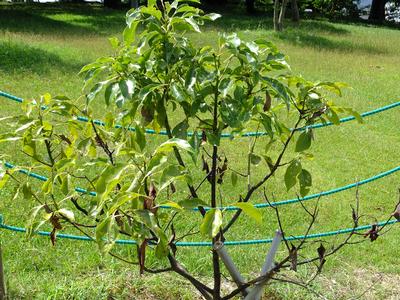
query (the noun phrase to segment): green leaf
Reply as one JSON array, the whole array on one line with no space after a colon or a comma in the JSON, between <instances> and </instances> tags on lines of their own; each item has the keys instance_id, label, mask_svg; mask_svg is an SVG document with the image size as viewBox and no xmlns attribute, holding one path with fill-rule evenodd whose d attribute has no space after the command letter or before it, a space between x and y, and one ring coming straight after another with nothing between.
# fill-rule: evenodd
<instances>
[{"instance_id":1,"label":"green leaf","mask_svg":"<svg viewBox=\"0 0 400 300\"><path fill-rule=\"evenodd\" d=\"M109 40L111 46L116 49L117 48L118 48L120 44L118 38L116 37L111 37L107 40Z\"/></svg>"},{"instance_id":2,"label":"green leaf","mask_svg":"<svg viewBox=\"0 0 400 300\"><path fill-rule=\"evenodd\" d=\"M61 180L61 191L62 191L64 195L68 195L69 189L69 187L70 175L68 174L64 176L60 176Z\"/></svg>"},{"instance_id":3,"label":"green leaf","mask_svg":"<svg viewBox=\"0 0 400 300\"><path fill-rule=\"evenodd\" d=\"M134 42L137 28L139 22L133 22L125 28L123 32L123 39L126 45L129 45L133 43ZM114 48L116 48L115 46Z\"/></svg>"},{"instance_id":4,"label":"green leaf","mask_svg":"<svg viewBox=\"0 0 400 300\"><path fill-rule=\"evenodd\" d=\"M250 160L251 164L256 165L257 165L261 162L262 158L259 156L253 153L251 153L250 156Z\"/></svg>"},{"instance_id":5,"label":"green leaf","mask_svg":"<svg viewBox=\"0 0 400 300\"><path fill-rule=\"evenodd\" d=\"M171 89L172 94L177 101L180 102L185 102L186 100L186 96L185 92L178 84L174 83L173 82Z\"/></svg>"},{"instance_id":6,"label":"green leaf","mask_svg":"<svg viewBox=\"0 0 400 300\"><path fill-rule=\"evenodd\" d=\"M110 215L111 214L114 214L117 209L123 205L128 202L133 202L134 200L144 196L144 195L132 192L128 192L128 193L118 195L118 197L113 205L109 210Z\"/></svg>"},{"instance_id":7,"label":"green leaf","mask_svg":"<svg viewBox=\"0 0 400 300\"><path fill-rule=\"evenodd\" d=\"M15 141L22 139L22 137L5 135L4 136L0 136L0 142L4 142Z\"/></svg>"},{"instance_id":8,"label":"green leaf","mask_svg":"<svg viewBox=\"0 0 400 300\"><path fill-rule=\"evenodd\" d=\"M193 30L200 33L201 32L199 27L195 20L194 21L193 17L188 17L190 18L185 18L185 21L191 26Z\"/></svg>"},{"instance_id":9,"label":"green leaf","mask_svg":"<svg viewBox=\"0 0 400 300\"><path fill-rule=\"evenodd\" d=\"M297 152L301 152L306 150L310 148L311 144L312 136L312 132L308 130L301 133L296 143L295 151Z\"/></svg>"},{"instance_id":10,"label":"green leaf","mask_svg":"<svg viewBox=\"0 0 400 300\"><path fill-rule=\"evenodd\" d=\"M172 135L177 138L186 139L187 137L187 131L189 127L187 120L185 120L179 123L174 127L172 131Z\"/></svg>"},{"instance_id":11,"label":"green leaf","mask_svg":"<svg viewBox=\"0 0 400 300\"><path fill-rule=\"evenodd\" d=\"M105 102L108 107L112 101L113 102L115 99L117 93L119 89L119 87L118 83L112 83L108 85L105 90Z\"/></svg>"},{"instance_id":12,"label":"green leaf","mask_svg":"<svg viewBox=\"0 0 400 300\"><path fill-rule=\"evenodd\" d=\"M325 114L325 115L331 123L332 122L335 125L340 125L340 120L336 112L331 108L329 109L328 109L326 113Z\"/></svg>"},{"instance_id":13,"label":"green leaf","mask_svg":"<svg viewBox=\"0 0 400 300\"><path fill-rule=\"evenodd\" d=\"M139 146L141 150L142 151L143 151L146 145L146 139L145 135L144 130L143 128L137 125L136 127L135 125L135 138L136 142Z\"/></svg>"},{"instance_id":14,"label":"green leaf","mask_svg":"<svg viewBox=\"0 0 400 300\"><path fill-rule=\"evenodd\" d=\"M221 17L221 15L216 13L211 13L204 16L205 17L210 20L213 21L214 21L219 18Z\"/></svg>"},{"instance_id":15,"label":"green leaf","mask_svg":"<svg viewBox=\"0 0 400 300\"><path fill-rule=\"evenodd\" d=\"M101 242L103 238L107 233L110 227L112 219L110 216L108 216L104 219L97 225L96 230L96 238L97 242Z\"/></svg>"},{"instance_id":16,"label":"green leaf","mask_svg":"<svg viewBox=\"0 0 400 300\"><path fill-rule=\"evenodd\" d=\"M46 183L45 181L41 188L42 190L45 194L49 194L52 190L53 187L52 182L51 180L47 180Z\"/></svg>"},{"instance_id":17,"label":"green leaf","mask_svg":"<svg viewBox=\"0 0 400 300\"><path fill-rule=\"evenodd\" d=\"M92 101L101 90L103 88L103 84L101 83L96 83L93 88L90 90L89 94L86 95L87 103L88 104Z\"/></svg>"},{"instance_id":18,"label":"green leaf","mask_svg":"<svg viewBox=\"0 0 400 300\"><path fill-rule=\"evenodd\" d=\"M207 235L211 237L215 237L218 233L222 225L222 211L217 208L213 208L206 213L200 226L200 232L205 235Z\"/></svg>"},{"instance_id":19,"label":"green leaf","mask_svg":"<svg viewBox=\"0 0 400 300\"><path fill-rule=\"evenodd\" d=\"M10 176L4 171L5 172L0 172L0 189L1 189L6 185L8 181Z\"/></svg>"},{"instance_id":20,"label":"green leaf","mask_svg":"<svg viewBox=\"0 0 400 300\"><path fill-rule=\"evenodd\" d=\"M161 11L157 9L154 7L156 2L155 0L148 0L149 4L148 7L141 7L141 11L143 14L147 14L152 16L156 18L158 20L160 20L162 16Z\"/></svg>"},{"instance_id":21,"label":"green leaf","mask_svg":"<svg viewBox=\"0 0 400 300\"><path fill-rule=\"evenodd\" d=\"M307 170L303 169L302 170L298 176L298 178L300 186L300 193L301 197L302 197L306 196L309 192L312 185L312 177L310 173Z\"/></svg>"},{"instance_id":22,"label":"green leaf","mask_svg":"<svg viewBox=\"0 0 400 300\"><path fill-rule=\"evenodd\" d=\"M295 159L289 164L289 165L286 170L284 177L285 184L288 191L296 184L297 179L296 179L299 174L302 170L301 164L299 160Z\"/></svg>"},{"instance_id":23,"label":"green leaf","mask_svg":"<svg viewBox=\"0 0 400 300\"><path fill-rule=\"evenodd\" d=\"M224 78L220 83L218 87L219 92L221 93L222 97L226 97L227 94L229 90L232 85L232 82L230 78Z\"/></svg>"},{"instance_id":24,"label":"green leaf","mask_svg":"<svg viewBox=\"0 0 400 300\"><path fill-rule=\"evenodd\" d=\"M207 207L207 204L202 200L198 198L192 198L190 199L186 199L178 202L178 204L179 206L184 208L185 209L193 209L193 208L201 206L202 207Z\"/></svg>"},{"instance_id":25,"label":"green leaf","mask_svg":"<svg viewBox=\"0 0 400 300\"><path fill-rule=\"evenodd\" d=\"M147 167L147 175L145 176L149 176L152 174L167 161L167 158L164 153L158 153L154 155L150 160Z\"/></svg>"},{"instance_id":26,"label":"green leaf","mask_svg":"<svg viewBox=\"0 0 400 300\"><path fill-rule=\"evenodd\" d=\"M167 256L169 253L168 245L168 241L167 237L163 231L157 229L156 234L158 237L158 242L156 247L155 248L155 253L156 257L160 259Z\"/></svg>"},{"instance_id":27,"label":"green leaf","mask_svg":"<svg viewBox=\"0 0 400 300\"><path fill-rule=\"evenodd\" d=\"M163 143L159 146L157 148L155 152L156 153L168 153L172 151L174 147L177 147L179 149L184 150L190 153L192 153L195 151L194 150L191 146L188 141L176 138L173 138Z\"/></svg>"},{"instance_id":28,"label":"green leaf","mask_svg":"<svg viewBox=\"0 0 400 300\"><path fill-rule=\"evenodd\" d=\"M189 180L190 183L190 177L182 171L183 171L183 167L181 167L177 165L170 165L164 169L162 173L161 177L159 181L159 186L160 184L159 191L160 191L166 188L172 183L179 180L185 180L185 181Z\"/></svg>"},{"instance_id":29,"label":"green leaf","mask_svg":"<svg viewBox=\"0 0 400 300\"><path fill-rule=\"evenodd\" d=\"M135 82L131 80L122 80L118 83L122 95L124 98L124 99L128 101L131 100L135 87Z\"/></svg>"},{"instance_id":30,"label":"green leaf","mask_svg":"<svg viewBox=\"0 0 400 300\"><path fill-rule=\"evenodd\" d=\"M54 166L58 172L62 171L67 168L75 165L75 159L71 158L64 158L66 159L62 159L56 162Z\"/></svg>"},{"instance_id":31,"label":"green leaf","mask_svg":"<svg viewBox=\"0 0 400 300\"><path fill-rule=\"evenodd\" d=\"M20 132L18 131L23 131L34 125L37 121L38 120L32 120L34 121L30 121L24 124L17 129L16 128L15 133Z\"/></svg>"},{"instance_id":32,"label":"green leaf","mask_svg":"<svg viewBox=\"0 0 400 300\"><path fill-rule=\"evenodd\" d=\"M183 208L183 207L179 205L180 204L172 201L168 201L166 202L165 202L161 204L157 205L160 206L168 206L175 209L180 210L184 209Z\"/></svg>"},{"instance_id":33,"label":"green leaf","mask_svg":"<svg viewBox=\"0 0 400 300\"><path fill-rule=\"evenodd\" d=\"M252 204L245 202L238 202L232 205L238 207L239 207L242 211L250 217L254 219L256 222L261 223L262 223L262 215L259 209L255 208Z\"/></svg>"},{"instance_id":34,"label":"green leaf","mask_svg":"<svg viewBox=\"0 0 400 300\"><path fill-rule=\"evenodd\" d=\"M23 195L25 200L30 200L33 194L32 193L31 187L30 187L29 183L25 183L24 185L23 183L22 189Z\"/></svg>"},{"instance_id":35,"label":"green leaf","mask_svg":"<svg viewBox=\"0 0 400 300\"><path fill-rule=\"evenodd\" d=\"M110 165L105 168L100 175L96 183L95 187L96 187L98 205L100 209L104 201L110 192L116 187L120 180L123 172L130 166L122 163L119 163L115 165Z\"/></svg>"},{"instance_id":36,"label":"green leaf","mask_svg":"<svg viewBox=\"0 0 400 300\"><path fill-rule=\"evenodd\" d=\"M237 172L232 172L231 175L231 180L232 186L236 186L237 185L238 177L236 173Z\"/></svg>"},{"instance_id":37,"label":"green leaf","mask_svg":"<svg viewBox=\"0 0 400 300\"><path fill-rule=\"evenodd\" d=\"M353 116L354 116L358 123L363 124L364 122L364 120L362 116L356 111L350 108L351 109L345 109Z\"/></svg>"}]
</instances>

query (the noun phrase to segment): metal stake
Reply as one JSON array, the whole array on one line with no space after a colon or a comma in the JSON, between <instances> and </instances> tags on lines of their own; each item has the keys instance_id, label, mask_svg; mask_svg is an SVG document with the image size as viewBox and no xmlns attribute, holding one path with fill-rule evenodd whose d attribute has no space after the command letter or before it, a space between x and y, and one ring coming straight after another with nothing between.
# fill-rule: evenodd
<instances>
[{"instance_id":1,"label":"metal stake","mask_svg":"<svg viewBox=\"0 0 400 300\"><path fill-rule=\"evenodd\" d=\"M223 242L217 240L214 244L214 249L218 254L220 258L229 272L233 280L234 280L238 287L239 287L245 283L244 279L241 275L239 271L233 261L229 255ZM242 292L246 296L250 291L251 290L247 288Z\"/></svg>"},{"instance_id":2,"label":"metal stake","mask_svg":"<svg viewBox=\"0 0 400 300\"><path fill-rule=\"evenodd\" d=\"M4 273L3 265L2 252L1 243L0 245L0 300L2 300L7 299L6 294L5 280Z\"/></svg>"},{"instance_id":3,"label":"metal stake","mask_svg":"<svg viewBox=\"0 0 400 300\"><path fill-rule=\"evenodd\" d=\"M272 243L271 247L268 253L264 264L262 268L261 275L262 276L266 275L270 270L272 270L274 263L274 258L278 249L280 243L282 239L282 232L278 230L277 230L273 240ZM255 285L248 295L245 298L245 300L257 300L261 299L263 289L266 282L266 278L265 280L261 281Z\"/></svg>"}]
</instances>

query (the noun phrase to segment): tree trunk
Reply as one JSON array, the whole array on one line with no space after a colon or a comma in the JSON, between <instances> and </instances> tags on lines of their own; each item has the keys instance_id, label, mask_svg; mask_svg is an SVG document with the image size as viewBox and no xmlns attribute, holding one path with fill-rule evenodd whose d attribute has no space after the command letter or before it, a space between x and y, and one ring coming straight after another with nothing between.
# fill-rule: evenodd
<instances>
[{"instance_id":1,"label":"tree trunk","mask_svg":"<svg viewBox=\"0 0 400 300\"><path fill-rule=\"evenodd\" d=\"M280 0L275 0L274 7L274 17L273 15L274 29L275 31L279 31L278 26L279 28L279 10Z\"/></svg>"},{"instance_id":2,"label":"tree trunk","mask_svg":"<svg viewBox=\"0 0 400 300\"><path fill-rule=\"evenodd\" d=\"M297 23L298 22L300 21L299 7L298 6L297 0L291 0L292 19L292 21Z\"/></svg>"},{"instance_id":3,"label":"tree trunk","mask_svg":"<svg viewBox=\"0 0 400 300\"><path fill-rule=\"evenodd\" d=\"M255 12L255 0L247 0L245 1L246 9L247 13L252 14Z\"/></svg>"},{"instance_id":4,"label":"tree trunk","mask_svg":"<svg viewBox=\"0 0 400 300\"><path fill-rule=\"evenodd\" d=\"M121 4L121 0L104 0L104 6L108 8L112 8L114 9L119 8Z\"/></svg>"},{"instance_id":5,"label":"tree trunk","mask_svg":"<svg viewBox=\"0 0 400 300\"><path fill-rule=\"evenodd\" d=\"M278 21L278 27L277 25L278 31L282 31L283 29L283 21L285 17L286 9L288 0L282 0L282 2L279 16Z\"/></svg>"},{"instance_id":6,"label":"tree trunk","mask_svg":"<svg viewBox=\"0 0 400 300\"><path fill-rule=\"evenodd\" d=\"M386 0L372 0L371 8L369 16L369 20L381 23L385 20L385 8Z\"/></svg>"},{"instance_id":7,"label":"tree trunk","mask_svg":"<svg viewBox=\"0 0 400 300\"><path fill-rule=\"evenodd\" d=\"M139 5L139 1L137 0L130 0L130 7L133 8L138 8Z\"/></svg>"}]
</instances>

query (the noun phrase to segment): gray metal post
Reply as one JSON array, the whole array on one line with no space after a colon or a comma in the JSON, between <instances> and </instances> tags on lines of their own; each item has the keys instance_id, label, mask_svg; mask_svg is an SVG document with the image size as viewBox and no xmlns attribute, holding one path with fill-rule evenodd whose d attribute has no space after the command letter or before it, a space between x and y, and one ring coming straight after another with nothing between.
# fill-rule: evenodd
<instances>
[{"instance_id":1,"label":"gray metal post","mask_svg":"<svg viewBox=\"0 0 400 300\"><path fill-rule=\"evenodd\" d=\"M280 243L282 239L282 232L278 230L277 230L273 240L272 243L271 247L268 253L264 264L262 268L261 275L262 276L267 274L273 267L274 262L274 258L278 249ZM245 300L257 300L261 299L263 289L266 282L266 280L263 280L255 285L248 295L245 298Z\"/></svg>"},{"instance_id":2,"label":"gray metal post","mask_svg":"<svg viewBox=\"0 0 400 300\"><path fill-rule=\"evenodd\" d=\"M246 282L244 279L241 275L239 271L231 258L228 253L225 247L223 242L219 241L216 241L213 246L215 251L216 251L230 274L232 278L238 286L239 287ZM246 294L250 291L247 287L247 289L245 289L245 294Z\"/></svg>"},{"instance_id":3,"label":"gray metal post","mask_svg":"<svg viewBox=\"0 0 400 300\"><path fill-rule=\"evenodd\" d=\"M3 265L2 252L1 243L0 245L0 300L2 300L7 299L6 294L5 280L4 273Z\"/></svg>"}]
</instances>

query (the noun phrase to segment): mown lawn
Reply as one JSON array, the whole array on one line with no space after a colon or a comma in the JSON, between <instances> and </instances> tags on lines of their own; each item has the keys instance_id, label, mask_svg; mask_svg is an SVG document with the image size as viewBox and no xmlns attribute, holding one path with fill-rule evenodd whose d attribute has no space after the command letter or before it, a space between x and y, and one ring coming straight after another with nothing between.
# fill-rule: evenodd
<instances>
[{"instance_id":1,"label":"mown lawn","mask_svg":"<svg viewBox=\"0 0 400 300\"><path fill-rule=\"evenodd\" d=\"M275 34L271 28L271 19L264 17L250 17L227 14L215 24L207 25L203 34L191 34L192 41L199 44L215 44L220 31L237 31L240 37L251 40L260 37L271 39L288 55L293 71L310 79L342 81L350 85L338 102L362 112L400 100L400 30L360 25L335 24L323 21L304 20L298 28L289 23L286 32ZM77 97L80 93L82 79L77 74L81 67L99 56L112 53L106 37L117 36L124 26L124 13L93 6L33 6L0 4L0 90L25 98L35 97L46 92ZM198 297L185 281L174 275L160 276L146 275L140 278L136 266L127 266L109 257L101 258L94 243L58 240L56 247L51 247L49 239L37 237L26 239L24 235L1 230L0 235L3 250L8 289L11 299L143 299L191 299ZM315 131L316 140L312 147L315 159L306 164L313 175L313 193L345 185L371 176L399 165L400 133L400 108L364 119L366 124L348 123ZM368 242L346 248L328 260L324 273L317 279L314 288L329 299L347 299L359 296L366 299L399 299L398 283L400 279L398 249L400 228L395 225L390 232L373 243ZM397 189L400 185L400 172L359 188L362 212L366 215L365 222L386 219L393 209L398 197ZM312 232L328 231L351 226L351 205L355 200L355 189L321 198L319 219ZM231 247L230 253L244 275L257 273L268 249L268 245ZM11 195L13 190L12 186L1 191L0 211L7 224L23 226L32 203L25 203L21 197L12 202ZM239 222L229 236L231 240L266 238L273 234L275 227L269 225L274 213L263 209L265 224L260 226L248 219ZM187 268L207 281L211 281L209 263L211 255L208 248L182 248L178 255ZM300 234L304 231L306 219L299 204L281 208L289 234ZM273 299L314 299L314 295L297 287L274 283L266 293ZM248 140L243 138L225 142L228 148L227 155L231 161L241 161L240 147L247 147ZM278 200L295 197L294 193L284 191L281 172L268 186ZM18 104L1 98L0 117L12 114L18 109ZM2 145L1 153L16 153L9 159L23 164L23 157L12 145ZM240 190L240 186L224 191L225 199L232 199ZM182 224L188 224L195 219L188 214ZM129 247L120 246L121 253L131 253ZM308 269L299 272L306 277ZM246 229L245 224L250 224L252 230ZM327 239L340 241L343 237ZM0 131L7 129L0 123Z\"/></svg>"}]
</instances>

